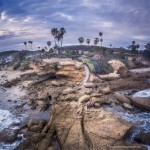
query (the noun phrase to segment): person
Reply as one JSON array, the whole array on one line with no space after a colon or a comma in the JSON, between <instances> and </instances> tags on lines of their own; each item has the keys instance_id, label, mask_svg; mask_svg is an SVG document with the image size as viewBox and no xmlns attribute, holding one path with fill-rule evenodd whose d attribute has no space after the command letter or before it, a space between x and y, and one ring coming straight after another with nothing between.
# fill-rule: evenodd
<instances>
[{"instance_id":1,"label":"person","mask_svg":"<svg viewBox=\"0 0 150 150\"><path fill-rule=\"evenodd\" d=\"M95 107L95 103L94 102L90 100L91 101L87 102L87 109L89 109L93 107Z\"/></svg>"}]
</instances>

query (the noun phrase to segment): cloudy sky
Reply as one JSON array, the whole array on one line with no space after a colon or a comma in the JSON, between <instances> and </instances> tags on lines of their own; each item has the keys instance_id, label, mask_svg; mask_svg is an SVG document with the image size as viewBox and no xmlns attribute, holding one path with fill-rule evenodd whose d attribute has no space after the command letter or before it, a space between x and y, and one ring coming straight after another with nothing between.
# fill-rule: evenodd
<instances>
[{"instance_id":1,"label":"cloudy sky","mask_svg":"<svg viewBox=\"0 0 150 150\"><path fill-rule=\"evenodd\" d=\"M149 17L150 13L150 0L0 0L0 51L15 49L20 50L24 48L23 42L26 41L32 40L34 49L37 49L38 46L43 47L45 46L47 40L53 41L53 37L51 36L50 29L54 27L65 27L67 31L64 40L64 45L78 44L78 37L82 36L86 38L94 39L95 37L99 37L98 33L101 31L103 32L104 45L109 47L110 43L115 47L125 47L130 44L133 39L142 46L141 47L150 41L150 21Z\"/></svg>"}]
</instances>

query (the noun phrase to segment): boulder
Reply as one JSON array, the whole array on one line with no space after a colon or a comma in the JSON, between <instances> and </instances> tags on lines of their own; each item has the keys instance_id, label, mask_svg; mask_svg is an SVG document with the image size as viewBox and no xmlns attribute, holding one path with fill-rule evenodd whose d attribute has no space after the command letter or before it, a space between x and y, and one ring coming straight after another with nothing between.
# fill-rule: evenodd
<instances>
[{"instance_id":1,"label":"boulder","mask_svg":"<svg viewBox=\"0 0 150 150\"><path fill-rule=\"evenodd\" d=\"M37 103L41 111L42 109L43 111L47 109L48 109L49 105L49 103L47 101L39 100L38 99Z\"/></svg>"},{"instance_id":2,"label":"boulder","mask_svg":"<svg viewBox=\"0 0 150 150\"><path fill-rule=\"evenodd\" d=\"M100 89L100 92L104 93L102 94L107 94L111 93L111 89L110 86L107 86L107 87Z\"/></svg>"},{"instance_id":3,"label":"boulder","mask_svg":"<svg viewBox=\"0 0 150 150\"><path fill-rule=\"evenodd\" d=\"M86 83L85 82L84 87L88 88L92 88L96 85L93 83Z\"/></svg>"},{"instance_id":4,"label":"boulder","mask_svg":"<svg viewBox=\"0 0 150 150\"><path fill-rule=\"evenodd\" d=\"M101 79L93 75L90 75L89 82L97 83L101 83L103 81Z\"/></svg>"},{"instance_id":5,"label":"boulder","mask_svg":"<svg viewBox=\"0 0 150 150\"><path fill-rule=\"evenodd\" d=\"M33 125L29 128L30 130L30 131L38 133L42 131L43 127L42 125Z\"/></svg>"},{"instance_id":6,"label":"boulder","mask_svg":"<svg viewBox=\"0 0 150 150\"><path fill-rule=\"evenodd\" d=\"M89 96L92 97L100 97L104 94L100 93L93 93Z\"/></svg>"},{"instance_id":7,"label":"boulder","mask_svg":"<svg viewBox=\"0 0 150 150\"><path fill-rule=\"evenodd\" d=\"M29 128L34 125L35 125L39 124L39 120L35 119L30 119L28 122L28 126L27 124L28 128Z\"/></svg>"},{"instance_id":8,"label":"boulder","mask_svg":"<svg viewBox=\"0 0 150 150\"><path fill-rule=\"evenodd\" d=\"M130 110L134 108L129 104L127 103L123 103L123 107Z\"/></svg>"},{"instance_id":9,"label":"boulder","mask_svg":"<svg viewBox=\"0 0 150 150\"><path fill-rule=\"evenodd\" d=\"M90 100L90 96L88 95L82 95L84 96L80 97L78 102L81 103L86 102Z\"/></svg>"},{"instance_id":10,"label":"boulder","mask_svg":"<svg viewBox=\"0 0 150 150\"><path fill-rule=\"evenodd\" d=\"M63 90L63 92L62 92L64 95L71 94L75 92L75 90L71 88L66 88L68 89Z\"/></svg>"},{"instance_id":11,"label":"boulder","mask_svg":"<svg viewBox=\"0 0 150 150\"><path fill-rule=\"evenodd\" d=\"M126 97L126 96L119 93L120 92L115 92L114 95L117 100L123 103L131 104L131 103L130 99Z\"/></svg>"},{"instance_id":12,"label":"boulder","mask_svg":"<svg viewBox=\"0 0 150 150\"><path fill-rule=\"evenodd\" d=\"M14 130L13 130L9 128L7 128L3 129L0 133L0 142L12 143L13 142L17 139L19 131L18 129Z\"/></svg>"},{"instance_id":13,"label":"boulder","mask_svg":"<svg viewBox=\"0 0 150 150\"><path fill-rule=\"evenodd\" d=\"M141 132L135 137L135 140L144 144L145 144L149 145L150 143L150 132L147 133Z\"/></svg>"},{"instance_id":14,"label":"boulder","mask_svg":"<svg viewBox=\"0 0 150 150\"><path fill-rule=\"evenodd\" d=\"M128 96L133 104L139 108L144 109L150 112L150 98L146 98L140 97L141 98L137 97L134 97Z\"/></svg>"},{"instance_id":15,"label":"boulder","mask_svg":"<svg viewBox=\"0 0 150 150\"><path fill-rule=\"evenodd\" d=\"M60 83L56 81L52 81L51 84L51 85L56 86L58 86L59 88L60 84Z\"/></svg>"},{"instance_id":16,"label":"boulder","mask_svg":"<svg viewBox=\"0 0 150 150\"><path fill-rule=\"evenodd\" d=\"M119 60L112 60L108 62L108 65L109 63L114 70L114 72L117 72L115 73L122 75L120 76L125 76L128 72L128 70L126 66Z\"/></svg>"}]
</instances>

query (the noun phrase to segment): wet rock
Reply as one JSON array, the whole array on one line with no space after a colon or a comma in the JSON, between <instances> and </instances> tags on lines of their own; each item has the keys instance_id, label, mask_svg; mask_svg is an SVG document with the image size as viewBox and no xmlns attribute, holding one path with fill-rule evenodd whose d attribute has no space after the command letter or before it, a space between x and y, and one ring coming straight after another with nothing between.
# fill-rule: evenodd
<instances>
[{"instance_id":1,"label":"wet rock","mask_svg":"<svg viewBox=\"0 0 150 150\"><path fill-rule=\"evenodd\" d=\"M30 130L30 131L39 133L40 132L42 131L43 127L42 125L33 125L29 128Z\"/></svg>"},{"instance_id":2,"label":"wet rock","mask_svg":"<svg viewBox=\"0 0 150 150\"><path fill-rule=\"evenodd\" d=\"M37 103L41 111L44 111L48 109L49 105L50 104L46 101L40 100L38 100Z\"/></svg>"},{"instance_id":3,"label":"wet rock","mask_svg":"<svg viewBox=\"0 0 150 150\"><path fill-rule=\"evenodd\" d=\"M115 92L114 95L118 101L122 102L123 103L131 104L131 103L130 99L125 96L120 94L119 92Z\"/></svg>"},{"instance_id":4,"label":"wet rock","mask_svg":"<svg viewBox=\"0 0 150 150\"><path fill-rule=\"evenodd\" d=\"M79 98L79 103L88 102L86 101L90 100L90 96L89 95L85 95Z\"/></svg>"},{"instance_id":5,"label":"wet rock","mask_svg":"<svg viewBox=\"0 0 150 150\"><path fill-rule=\"evenodd\" d=\"M123 107L130 110L134 108L129 104L127 103L123 103Z\"/></svg>"},{"instance_id":6,"label":"wet rock","mask_svg":"<svg viewBox=\"0 0 150 150\"><path fill-rule=\"evenodd\" d=\"M149 145L150 143L150 132L147 133L141 132L136 136L135 140L144 144L145 144Z\"/></svg>"},{"instance_id":7,"label":"wet rock","mask_svg":"<svg viewBox=\"0 0 150 150\"><path fill-rule=\"evenodd\" d=\"M35 119L30 119L27 126L29 127L27 128L29 128L34 125L38 125L39 124L39 120Z\"/></svg>"},{"instance_id":8,"label":"wet rock","mask_svg":"<svg viewBox=\"0 0 150 150\"><path fill-rule=\"evenodd\" d=\"M144 109L150 112L150 98L141 98L143 97L140 98L128 96L133 104L139 108Z\"/></svg>"},{"instance_id":9,"label":"wet rock","mask_svg":"<svg viewBox=\"0 0 150 150\"><path fill-rule=\"evenodd\" d=\"M33 134L32 139L33 143L37 143L41 141L46 135L46 133L35 133L37 134Z\"/></svg>"},{"instance_id":10,"label":"wet rock","mask_svg":"<svg viewBox=\"0 0 150 150\"><path fill-rule=\"evenodd\" d=\"M0 132L0 142L12 143L13 142L17 139L19 131L18 129L14 130L10 129L11 128L7 128L3 130Z\"/></svg>"}]
</instances>

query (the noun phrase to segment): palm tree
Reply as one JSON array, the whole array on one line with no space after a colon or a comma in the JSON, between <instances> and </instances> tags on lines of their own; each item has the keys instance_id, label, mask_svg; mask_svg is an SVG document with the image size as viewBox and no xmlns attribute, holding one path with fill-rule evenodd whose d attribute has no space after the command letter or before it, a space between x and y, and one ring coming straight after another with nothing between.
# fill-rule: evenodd
<instances>
[{"instance_id":1,"label":"palm tree","mask_svg":"<svg viewBox=\"0 0 150 150\"><path fill-rule=\"evenodd\" d=\"M61 39L61 46L62 48L64 35L66 32L66 30L63 26L61 29L60 27L59 34L59 35Z\"/></svg>"},{"instance_id":2,"label":"palm tree","mask_svg":"<svg viewBox=\"0 0 150 150\"><path fill-rule=\"evenodd\" d=\"M99 40L99 38L95 38L94 41L94 45L96 46L98 44Z\"/></svg>"},{"instance_id":3,"label":"palm tree","mask_svg":"<svg viewBox=\"0 0 150 150\"><path fill-rule=\"evenodd\" d=\"M31 50L32 48L33 41L30 41L31 45Z\"/></svg>"},{"instance_id":4,"label":"palm tree","mask_svg":"<svg viewBox=\"0 0 150 150\"><path fill-rule=\"evenodd\" d=\"M150 43L147 43L145 46L146 50L150 51Z\"/></svg>"},{"instance_id":5,"label":"palm tree","mask_svg":"<svg viewBox=\"0 0 150 150\"><path fill-rule=\"evenodd\" d=\"M102 47L103 38L102 40L103 33L101 32L99 32L99 35L101 39L100 38L101 46Z\"/></svg>"},{"instance_id":6,"label":"palm tree","mask_svg":"<svg viewBox=\"0 0 150 150\"><path fill-rule=\"evenodd\" d=\"M33 41L28 41L29 45L30 45L30 49L32 49L32 47Z\"/></svg>"},{"instance_id":7,"label":"palm tree","mask_svg":"<svg viewBox=\"0 0 150 150\"><path fill-rule=\"evenodd\" d=\"M51 42L52 41L47 41L47 44L50 50Z\"/></svg>"},{"instance_id":8,"label":"palm tree","mask_svg":"<svg viewBox=\"0 0 150 150\"><path fill-rule=\"evenodd\" d=\"M83 37L79 37L79 39L78 40L81 45L83 44L84 40L84 38Z\"/></svg>"},{"instance_id":9,"label":"palm tree","mask_svg":"<svg viewBox=\"0 0 150 150\"><path fill-rule=\"evenodd\" d=\"M38 48L40 51L40 46Z\"/></svg>"},{"instance_id":10,"label":"palm tree","mask_svg":"<svg viewBox=\"0 0 150 150\"><path fill-rule=\"evenodd\" d=\"M46 52L47 48L47 47L45 46L44 48Z\"/></svg>"},{"instance_id":11,"label":"palm tree","mask_svg":"<svg viewBox=\"0 0 150 150\"><path fill-rule=\"evenodd\" d=\"M25 51L27 49L26 44L27 46L27 42L24 42L25 47Z\"/></svg>"},{"instance_id":12,"label":"palm tree","mask_svg":"<svg viewBox=\"0 0 150 150\"><path fill-rule=\"evenodd\" d=\"M103 39L101 38L100 40L101 44L101 48L102 46Z\"/></svg>"},{"instance_id":13,"label":"palm tree","mask_svg":"<svg viewBox=\"0 0 150 150\"><path fill-rule=\"evenodd\" d=\"M136 42L134 41L132 41L132 43L134 46Z\"/></svg>"},{"instance_id":14,"label":"palm tree","mask_svg":"<svg viewBox=\"0 0 150 150\"><path fill-rule=\"evenodd\" d=\"M91 39L86 39L86 43L89 45L91 41L89 40Z\"/></svg>"},{"instance_id":15,"label":"palm tree","mask_svg":"<svg viewBox=\"0 0 150 150\"><path fill-rule=\"evenodd\" d=\"M59 32L57 28L52 28L51 31L51 33L54 38L55 46L56 44L56 39L58 32Z\"/></svg>"}]
</instances>

